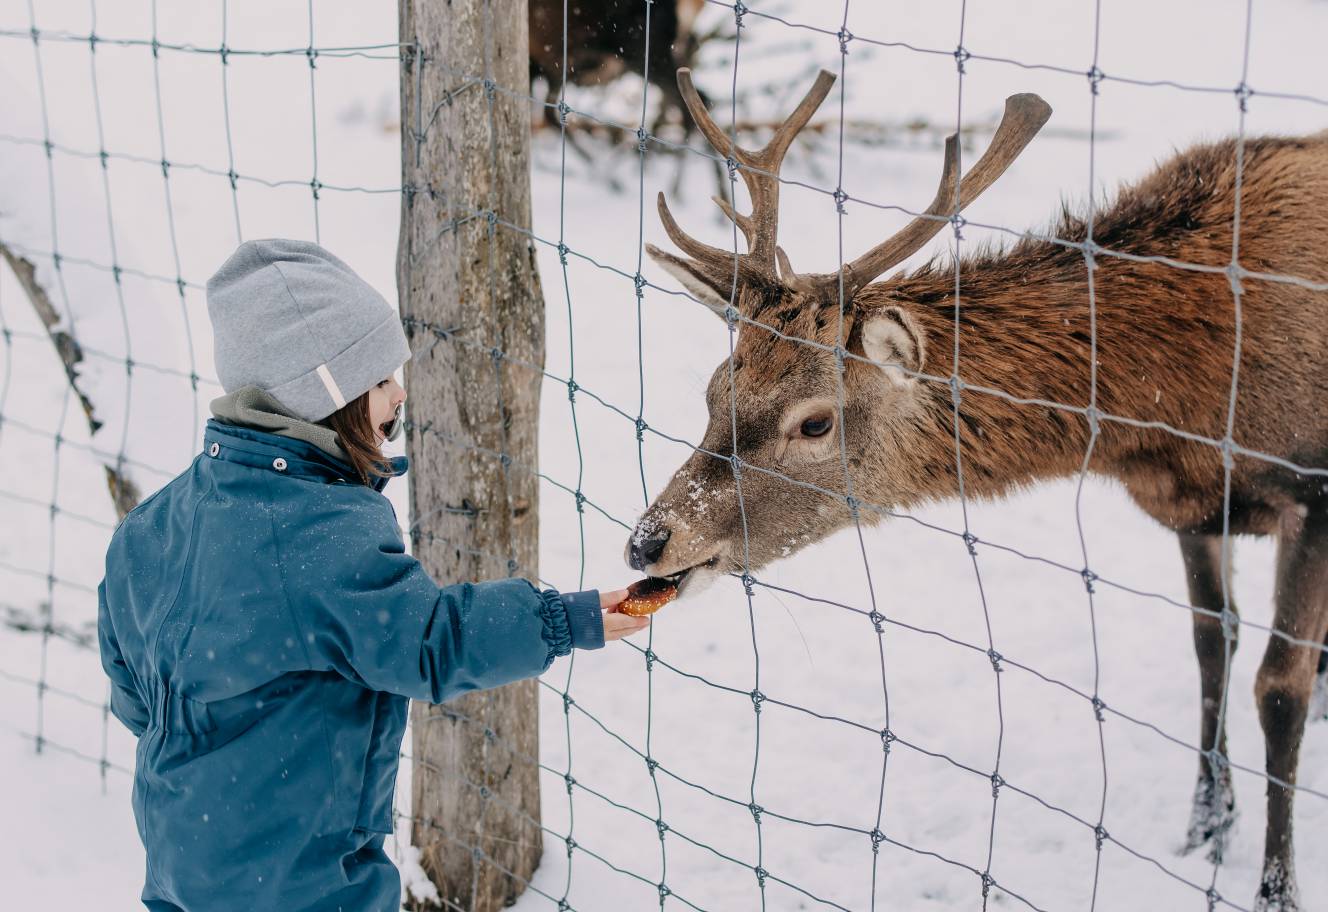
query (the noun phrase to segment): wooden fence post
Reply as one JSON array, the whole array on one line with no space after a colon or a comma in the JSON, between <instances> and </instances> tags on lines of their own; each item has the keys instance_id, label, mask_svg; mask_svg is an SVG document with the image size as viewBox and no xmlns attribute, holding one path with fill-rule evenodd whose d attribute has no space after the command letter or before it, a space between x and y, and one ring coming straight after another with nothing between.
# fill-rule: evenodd
<instances>
[{"instance_id":1,"label":"wooden fence post","mask_svg":"<svg viewBox=\"0 0 1328 912\"><path fill-rule=\"evenodd\" d=\"M529 367L544 363L544 310L532 238L501 223L530 227L530 115L526 0L400 0L402 161L403 193L397 273L400 300L415 354L405 367L411 472L410 522L414 552L439 583L518 576L537 581L538 480L535 475L541 374ZM413 703L413 841L447 908L489 912L511 904L538 866L542 848L538 770L528 758L538 757L538 684L530 679L492 691L465 695L441 706Z\"/></svg>"}]
</instances>

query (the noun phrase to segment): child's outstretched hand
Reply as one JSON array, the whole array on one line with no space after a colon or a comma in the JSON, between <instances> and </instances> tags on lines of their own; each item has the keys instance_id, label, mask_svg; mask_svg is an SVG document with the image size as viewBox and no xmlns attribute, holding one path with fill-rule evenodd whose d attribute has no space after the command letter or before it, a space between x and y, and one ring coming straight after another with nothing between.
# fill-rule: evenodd
<instances>
[{"instance_id":1,"label":"child's outstretched hand","mask_svg":"<svg viewBox=\"0 0 1328 912\"><path fill-rule=\"evenodd\" d=\"M605 612L604 619L604 641L616 640L642 630L649 625L650 617L634 617L620 613L617 608L628 596L628 589L600 592L600 606Z\"/></svg>"}]
</instances>

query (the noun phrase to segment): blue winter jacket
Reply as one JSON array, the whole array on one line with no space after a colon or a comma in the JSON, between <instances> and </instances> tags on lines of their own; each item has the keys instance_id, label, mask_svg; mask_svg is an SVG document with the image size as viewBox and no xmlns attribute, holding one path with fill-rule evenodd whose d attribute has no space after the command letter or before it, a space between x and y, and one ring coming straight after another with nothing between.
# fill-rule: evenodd
<instances>
[{"instance_id":1,"label":"blue winter jacket","mask_svg":"<svg viewBox=\"0 0 1328 912\"><path fill-rule=\"evenodd\" d=\"M453 696L538 675L572 648L604 645L597 591L562 595L518 579L440 587L405 549L398 522L380 479L371 487L357 482L352 468L311 443L213 419L207 422L203 451L184 471L128 514L113 533L99 594L100 659L113 684L110 710L138 737L132 807L148 860L142 901L155 912L398 912L400 876L380 846L392 827L392 801L409 698L439 703ZM407 470L406 457L394 458L396 476Z\"/></svg>"}]
</instances>

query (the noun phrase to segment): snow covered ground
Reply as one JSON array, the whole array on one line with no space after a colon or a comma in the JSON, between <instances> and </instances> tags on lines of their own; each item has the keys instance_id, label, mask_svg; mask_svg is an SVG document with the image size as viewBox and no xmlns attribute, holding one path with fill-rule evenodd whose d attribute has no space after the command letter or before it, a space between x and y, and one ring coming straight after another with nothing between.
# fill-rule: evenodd
<instances>
[{"instance_id":1,"label":"snow covered ground","mask_svg":"<svg viewBox=\"0 0 1328 912\"><path fill-rule=\"evenodd\" d=\"M1186 609L1099 583L1095 598L1096 650L1085 589L1078 574L985 545L977 558L995 648L1006 658L998 701L972 561L959 538L902 519L866 532L865 546L885 633L835 603L870 610L862 547L846 533L769 569L751 604L735 580L668 608L647 637L555 663L544 680L577 700L566 724L560 695L542 688L541 763L583 782L569 802L560 777L544 773L544 825L581 845L641 879L619 873L585 852L573 854L568 901L576 910L654 909L661 881L680 899L708 910L762 908L754 863L766 869L765 908L980 908L982 869L1038 909L1206 909L1209 883L1239 908L1253 903L1264 831L1261 777L1236 773L1241 819L1228 861L1216 871L1199 855L1179 858L1196 761L1198 687ZM54 194L40 144L43 126L27 4L0 2L0 239L30 250L87 351L86 380L105 426L94 439L15 277L0 268L0 317L13 334L0 369L0 613L30 619L49 600L53 623L75 640L89 630L112 514L101 459L123 452L146 496L196 454L215 385L202 283L240 237L318 236L392 300L399 203L399 186L396 67L391 49L316 61L318 215L316 223L309 67L304 55L230 57L224 106L220 57L163 50L159 58L169 203L150 49L98 43L95 95L88 46L51 33L151 40L148 5L35 3L51 140L92 157L53 152ZM106 688L94 651L0 627L0 854L7 904L17 908L136 909L144 862L128 805L133 739L102 711ZM1177 147L1235 130L1247 19L1240 2L1101 3L1095 187L1103 194ZM572 255L565 290L555 249L541 242L538 255L548 308L548 372L577 383L670 436L697 442L704 427L703 384L729 349L725 327L697 304L647 287L641 307L643 388L638 390L637 304L631 279ZM1037 91L1054 107L1053 126L967 214L970 220L1018 229L1043 226L1064 197L1082 204L1089 186L1089 130L1095 5L1020 1L967 5L963 44L975 54L1067 68L1071 73L970 58L962 84L964 119L987 120L1010 92ZM648 432L639 464L633 422L579 395L580 459L564 386L549 380L542 400L541 469L596 505L579 516L571 495L549 483L541 491L541 575L562 588L621 585L633 577L620 561L626 530L688 450ZM961 3L850 5L848 116L953 122ZM1327 125L1328 105L1266 96L1269 92L1328 97L1319 57L1328 3L1272 0L1255 6L1250 31L1248 132L1305 133ZM1186 595L1175 538L1142 515L1115 486L1089 481L1080 506L1091 569L1104 579L1183 603ZM637 159L601 152L594 168L569 158L564 229L569 248L631 275L641 262ZM1072 481L1040 486L1000 504L970 505L969 524L978 538L1075 568L1082 566ZM907 148L845 150L843 187L855 197L917 209L932 196L940 151L924 141ZM756 85L815 63L839 70L838 39L748 14L738 84ZM801 269L833 269L840 223L827 192L785 188L780 239ZM232 48L303 48L310 42L307 4L229 3L225 43ZM1257 771L1264 753L1250 690L1265 636L1246 626L1234 663L1228 723L1233 761ZM393 9L316 5L313 42L321 48L394 44ZM1306 793L1295 808L1300 880L1310 910L1328 893L1328 801ZM1270 623L1272 545L1245 539L1236 544L1236 600L1250 624ZM560 214L558 138L544 133L535 143L534 234L556 244ZM711 177L698 158L684 171L685 198L670 197L682 224L716 244L728 236L710 214ZM216 48L223 12L166 9L156 10L161 41ZM901 214L848 203L843 246L853 256L903 222ZM613 94L570 93L569 104L636 123L641 83L626 79ZM1301 785L1328 792L1328 723L1310 727L1301 756ZM560 898L570 878L563 843L550 834L534 887ZM836 33L843 8L802 0L777 7L787 20ZM832 191L834 152L791 158L784 175ZM865 834L875 826L882 776L883 670L895 743L885 773L880 857ZM675 182L676 160L654 158L644 173L645 200ZM719 48L697 78L718 97L733 78ZM951 531L963 529L957 503L919 512L915 518ZM1096 671L1108 713L1100 727L1086 698L1013 664L1091 694ZM1105 791L1106 842L1098 858L1093 831ZM648 206L643 240L669 246ZM998 745L1003 788L993 810L991 781ZM676 286L646 260L639 268L652 283ZM751 699L759 655L760 738ZM1218 88L1202 93L1111 78ZM554 907L532 890L517 909ZM96 149L144 158L109 158L104 181ZM387 488L404 518L405 484ZM58 277L48 255L56 243L66 259ZM994 907L1024 905L996 887ZM654 784L637 752L659 761ZM937 51L867 45L865 37ZM662 661L646 672L646 642ZM758 831L747 802L765 808ZM968 228L972 242L1002 235ZM140 362L126 384L124 357ZM409 869L409 847L392 848Z\"/></svg>"}]
</instances>

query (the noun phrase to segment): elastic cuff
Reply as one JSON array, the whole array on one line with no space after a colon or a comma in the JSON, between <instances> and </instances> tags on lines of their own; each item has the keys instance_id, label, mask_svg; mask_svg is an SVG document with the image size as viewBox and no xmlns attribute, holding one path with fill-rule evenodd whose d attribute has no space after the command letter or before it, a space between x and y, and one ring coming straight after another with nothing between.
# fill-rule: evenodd
<instances>
[{"instance_id":1,"label":"elastic cuff","mask_svg":"<svg viewBox=\"0 0 1328 912\"><path fill-rule=\"evenodd\" d=\"M570 654L572 646L568 621L568 613L558 592L552 589L539 590L539 613L543 621L542 638L550 648L545 664L546 669L555 657Z\"/></svg>"},{"instance_id":2,"label":"elastic cuff","mask_svg":"<svg viewBox=\"0 0 1328 912\"><path fill-rule=\"evenodd\" d=\"M572 647L579 649L598 649L604 646L603 614L600 608L600 597L597 588L573 593L562 593L561 598L566 610Z\"/></svg>"}]
</instances>

